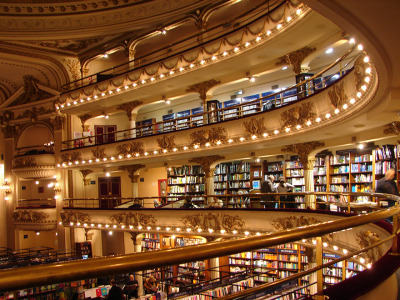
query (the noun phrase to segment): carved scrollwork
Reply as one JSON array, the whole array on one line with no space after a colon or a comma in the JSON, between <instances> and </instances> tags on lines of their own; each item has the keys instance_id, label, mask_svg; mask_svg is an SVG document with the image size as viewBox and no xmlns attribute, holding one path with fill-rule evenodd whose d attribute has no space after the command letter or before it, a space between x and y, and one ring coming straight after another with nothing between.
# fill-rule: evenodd
<instances>
[{"instance_id":1,"label":"carved scrollwork","mask_svg":"<svg viewBox=\"0 0 400 300\"><path fill-rule=\"evenodd\" d=\"M321 223L322 221L319 220L313 217L297 216L289 216L291 217L286 217L282 218L280 217L272 221L272 226L277 230L275 231L280 231L292 229L304 226L312 225Z\"/></svg>"},{"instance_id":2,"label":"carved scrollwork","mask_svg":"<svg viewBox=\"0 0 400 300\"><path fill-rule=\"evenodd\" d=\"M207 97L207 94L208 90L217 85L221 83L222 82L213 79L208 81L207 81L196 84L189 87L190 88L185 91L188 92L195 92L199 93L200 97L203 101L205 101Z\"/></svg>"},{"instance_id":3,"label":"carved scrollwork","mask_svg":"<svg viewBox=\"0 0 400 300\"><path fill-rule=\"evenodd\" d=\"M69 153L65 153L61 154L61 160L63 163L67 163L71 162L80 161L82 160L82 154L79 152L71 152Z\"/></svg>"},{"instance_id":4,"label":"carved scrollwork","mask_svg":"<svg viewBox=\"0 0 400 300\"><path fill-rule=\"evenodd\" d=\"M68 223L72 222L77 223L77 222L84 223L88 223L91 221L91 217L87 214L78 212L74 212L64 211L66 212L61 212L61 219L63 223Z\"/></svg>"},{"instance_id":5,"label":"carved scrollwork","mask_svg":"<svg viewBox=\"0 0 400 300\"><path fill-rule=\"evenodd\" d=\"M266 128L264 124L264 118L262 117L257 119L253 117L252 119L248 121L244 121L243 124L244 127L246 132L247 132L251 135L261 136L266 130Z\"/></svg>"},{"instance_id":6,"label":"carved scrollwork","mask_svg":"<svg viewBox=\"0 0 400 300\"><path fill-rule=\"evenodd\" d=\"M156 223L156 218L149 214L145 214L138 212L128 212L130 213L126 213L116 214L110 217L110 221L114 224L116 225L135 226L139 226L139 225L143 227L154 226Z\"/></svg>"},{"instance_id":7,"label":"carved scrollwork","mask_svg":"<svg viewBox=\"0 0 400 300\"><path fill-rule=\"evenodd\" d=\"M144 147L142 142L130 142L132 143L128 143L122 144L117 146L116 151L117 149L117 155L121 155L125 156L130 155L135 155L136 153L140 154L140 155L144 153Z\"/></svg>"},{"instance_id":8,"label":"carved scrollwork","mask_svg":"<svg viewBox=\"0 0 400 300\"><path fill-rule=\"evenodd\" d=\"M128 176L131 180L132 184L137 179L137 175L135 175L135 172L140 169L145 167L145 165L139 164L134 164L132 165L120 166L119 169L124 171L128 172Z\"/></svg>"},{"instance_id":9,"label":"carved scrollwork","mask_svg":"<svg viewBox=\"0 0 400 300\"><path fill-rule=\"evenodd\" d=\"M157 138L157 142L159 147L162 149L167 149L165 150L171 151L178 146L176 145L175 140L175 136L162 136L164 137Z\"/></svg>"},{"instance_id":10,"label":"carved scrollwork","mask_svg":"<svg viewBox=\"0 0 400 300\"><path fill-rule=\"evenodd\" d=\"M200 229L207 232L211 229L214 231L219 231L223 229L228 232L231 232L235 230L239 230L244 227L245 223L238 215L233 216L219 213L214 213L201 213L184 216L180 221L184 226L192 229L192 231L196 231Z\"/></svg>"},{"instance_id":11,"label":"carved scrollwork","mask_svg":"<svg viewBox=\"0 0 400 300\"><path fill-rule=\"evenodd\" d=\"M363 56L360 56L355 60L354 65L354 78L357 91L360 88L364 82L364 78L366 74L365 72L366 68L366 66L363 60Z\"/></svg>"},{"instance_id":12,"label":"carved scrollwork","mask_svg":"<svg viewBox=\"0 0 400 300\"><path fill-rule=\"evenodd\" d=\"M31 75L25 75L23 76L24 82L24 93L21 95L15 100L13 102L10 106L15 106L38 101L48 98L52 97L53 95L45 91L40 89L38 85L39 81L38 79Z\"/></svg>"},{"instance_id":13,"label":"carved scrollwork","mask_svg":"<svg viewBox=\"0 0 400 300\"><path fill-rule=\"evenodd\" d=\"M301 104L290 108L282 113L280 117L281 119L282 128L294 128L298 125L304 126L303 125L309 120L313 119L317 116L316 115L313 111L314 110L314 106L312 102L308 102L304 103L301 103Z\"/></svg>"},{"instance_id":14,"label":"carved scrollwork","mask_svg":"<svg viewBox=\"0 0 400 300\"><path fill-rule=\"evenodd\" d=\"M105 147L101 148L102 147L96 147L96 148L91 150L93 155L96 159L101 159L105 157Z\"/></svg>"},{"instance_id":15,"label":"carved scrollwork","mask_svg":"<svg viewBox=\"0 0 400 300\"><path fill-rule=\"evenodd\" d=\"M206 175L210 173L210 169L211 165L217 161L223 160L226 157L217 155L211 155L213 156L198 157L192 158L194 159L189 160L189 162L194 163L201 165Z\"/></svg>"},{"instance_id":16,"label":"carved scrollwork","mask_svg":"<svg viewBox=\"0 0 400 300\"><path fill-rule=\"evenodd\" d=\"M89 185L90 183L90 179L85 178L88 177L86 176L93 172L93 170L89 169L81 169L83 170L79 170L83 177L84 186L85 185Z\"/></svg>"},{"instance_id":17,"label":"carved scrollwork","mask_svg":"<svg viewBox=\"0 0 400 300\"><path fill-rule=\"evenodd\" d=\"M307 46L306 47L296 50L281 57L277 63L276 64L277 66L286 65L288 64L292 66L295 73L296 74L300 74L302 70L301 64L306 57L310 54L316 50L316 48L312 48Z\"/></svg>"},{"instance_id":18,"label":"carved scrollwork","mask_svg":"<svg viewBox=\"0 0 400 300\"><path fill-rule=\"evenodd\" d=\"M390 123L386 125L385 124L386 128L384 130L384 134L394 134L399 135L400 133L400 122L396 121L394 121Z\"/></svg>"},{"instance_id":19,"label":"carved scrollwork","mask_svg":"<svg viewBox=\"0 0 400 300\"><path fill-rule=\"evenodd\" d=\"M39 211L29 210L20 210L13 212L13 222L30 223L46 223L49 216L47 213Z\"/></svg>"},{"instance_id":20,"label":"carved scrollwork","mask_svg":"<svg viewBox=\"0 0 400 300\"><path fill-rule=\"evenodd\" d=\"M222 127L215 127L211 129L203 129L195 131L190 134L190 141L191 146L196 145L204 146L206 143L215 144L219 141L222 141L226 139L226 134L225 136L226 129Z\"/></svg>"},{"instance_id":21,"label":"carved scrollwork","mask_svg":"<svg viewBox=\"0 0 400 300\"><path fill-rule=\"evenodd\" d=\"M117 107L118 110L125 110L127 114L129 121L133 120L132 119L132 113L133 109L134 109L144 103L136 100L131 102L122 104Z\"/></svg>"},{"instance_id":22,"label":"carved scrollwork","mask_svg":"<svg viewBox=\"0 0 400 300\"><path fill-rule=\"evenodd\" d=\"M22 168L30 168L37 167L37 163L35 158L33 157L29 157L29 156L27 157L19 157L14 160L14 164L13 168L15 169Z\"/></svg>"},{"instance_id":23,"label":"carved scrollwork","mask_svg":"<svg viewBox=\"0 0 400 300\"><path fill-rule=\"evenodd\" d=\"M331 104L334 108L338 108L342 106L343 106L344 103L347 102L348 98L344 90L344 82L338 82L333 85L333 86L328 92L328 96Z\"/></svg>"},{"instance_id":24,"label":"carved scrollwork","mask_svg":"<svg viewBox=\"0 0 400 300\"><path fill-rule=\"evenodd\" d=\"M381 239L377 233L372 232L368 230L363 230L365 231L361 231L356 234L356 239L361 249L372 245L381 241ZM376 261L380 258L381 258L383 254L382 245L373 248L367 251L366 254L368 258L371 263Z\"/></svg>"},{"instance_id":25,"label":"carved scrollwork","mask_svg":"<svg viewBox=\"0 0 400 300\"><path fill-rule=\"evenodd\" d=\"M310 153L316 149L320 147L326 146L324 145L326 144L316 141L310 141L312 142L300 143L296 144L287 146L284 148L282 148L282 152L288 152L297 153L299 157L299 159L305 169L307 169L309 166L308 162Z\"/></svg>"}]
</instances>

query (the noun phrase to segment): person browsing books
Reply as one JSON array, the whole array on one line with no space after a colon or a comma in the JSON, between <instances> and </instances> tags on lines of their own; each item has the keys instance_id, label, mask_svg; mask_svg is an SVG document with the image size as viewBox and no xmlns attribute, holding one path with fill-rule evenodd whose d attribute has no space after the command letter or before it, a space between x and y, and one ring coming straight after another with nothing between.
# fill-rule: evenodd
<instances>
[{"instance_id":1,"label":"person browsing books","mask_svg":"<svg viewBox=\"0 0 400 300\"><path fill-rule=\"evenodd\" d=\"M293 189L294 187L293 185L286 182L284 177L279 177L278 183L275 185L275 189L277 193L287 193ZM285 207L284 204L286 203L287 199L287 195L281 195L280 198L280 206L281 208Z\"/></svg>"}]
</instances>

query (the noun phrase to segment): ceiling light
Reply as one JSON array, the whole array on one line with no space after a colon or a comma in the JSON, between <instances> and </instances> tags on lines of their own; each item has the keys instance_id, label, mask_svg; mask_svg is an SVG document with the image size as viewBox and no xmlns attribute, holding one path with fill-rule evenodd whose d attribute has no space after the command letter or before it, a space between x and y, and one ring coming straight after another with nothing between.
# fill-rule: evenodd
<instances>
[{"instance_id":1,"label":"ceiling light","mask_svg":"<svg viewBox=\"0 0 400 300\"><path fill-rule=\"evenodd\" d=\"M333 53L333 48L328 48L325 52L326 54L330 54Z\"/></svg>"}]
</instances>

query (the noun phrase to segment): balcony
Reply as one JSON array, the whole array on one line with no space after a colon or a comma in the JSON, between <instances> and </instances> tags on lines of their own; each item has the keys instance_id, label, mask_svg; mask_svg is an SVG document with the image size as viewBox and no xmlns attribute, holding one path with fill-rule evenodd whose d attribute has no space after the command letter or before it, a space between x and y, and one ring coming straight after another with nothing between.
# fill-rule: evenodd
<instances>
[{"instance_id":1,"label":"balcony","mask_svg":"<svg viewBox=\"0 0 400 300\"><path fill-rule=\"evenodd\" d=\"M55 160L54 151L52 145L50 146L34 146L19 148L16 151L17 155L13 158L13 165L12 172L18 177L22 179L46 178L50 178L54 176L55 172Z\"/></svg>"}]
</instances>

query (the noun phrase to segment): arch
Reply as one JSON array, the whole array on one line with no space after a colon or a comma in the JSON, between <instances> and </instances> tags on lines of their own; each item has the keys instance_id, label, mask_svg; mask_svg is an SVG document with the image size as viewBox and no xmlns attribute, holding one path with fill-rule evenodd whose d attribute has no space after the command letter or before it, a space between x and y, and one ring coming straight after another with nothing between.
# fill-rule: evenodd
<instances>
[{"instance_id":1,"label":"arch","mask_svg":"<svg viewBox=\"0 0 400 300\"><path fill-rule=\"evenodd\" d=\"M16 144L16 148L30 147L33 146L43 145L52 141L54 141L54 136L52 131L47 124L42 123L38 122L38 123L29 125L24 128L19 135Z\"/></svg>"}]
</instances>

